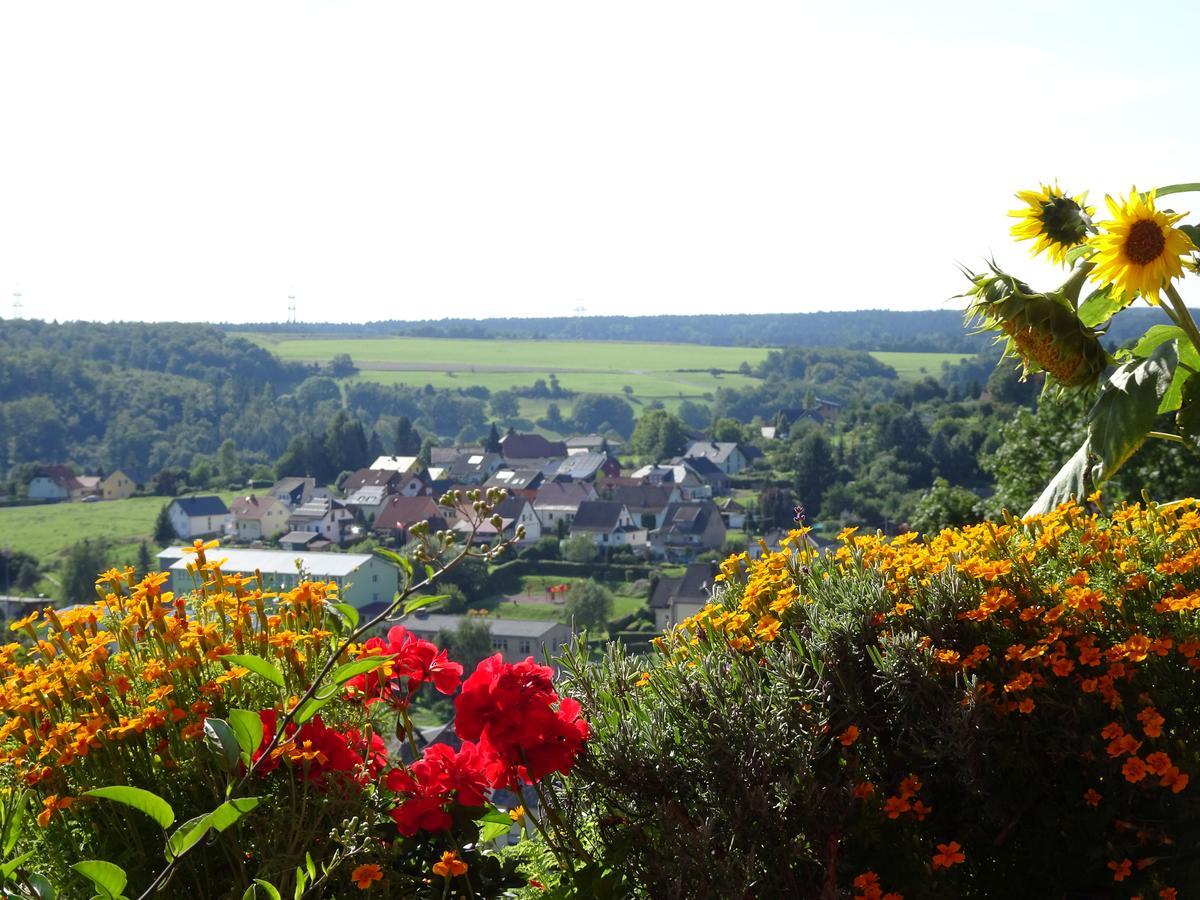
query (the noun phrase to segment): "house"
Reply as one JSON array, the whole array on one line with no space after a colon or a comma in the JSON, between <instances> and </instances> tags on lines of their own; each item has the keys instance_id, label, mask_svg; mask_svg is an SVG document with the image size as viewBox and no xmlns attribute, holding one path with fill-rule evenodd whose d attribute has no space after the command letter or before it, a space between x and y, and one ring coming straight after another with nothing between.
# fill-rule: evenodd
<instances>
[{"instance_id":1,"label":"house","mask_svg":"<svg viewBox=\"0 0 1200 900\"><path fill-rule=\"evenodd\" d=\"M565 522L565 527L569 527L573 520L582 502L596 500L598 496L596 490L591 484L578 482L552 482L541 485L533 502L534 510L540 521L544 532L555 532L561 522Z\"/></svg>"},{"instance_id":2,"label":"house","mask_svg":"<svg viewBox=\"0 0 1200 900\"><path fill-rule=\"evenodd\" d=\"M581 503L570 526L570 536L587 535L599 548L628 547L644 549L647 545L647 530L636 524L624 504L611 501L592 500Z\"/></svg>"},{"instance_id":3,"label":"house","mask_svg":"<svg viewBox=\"0 0 1200 900\"><path fill-rule=\"evenodd\" d=\"M362 468L346 475L339 485L340 490L347 496L351 495L363 487L383 487L386 494L399 493L402 486L411 477L406 473L388 469Z\"/></svg>"},{"instance_id":4,"label":"house","mask_svg":"<svg viewBox=\"0 0 1200 900\"><path fill-rule=\"evenodd\" d=\"M431 447L430 452L430 466L447 469L455 463L460 456L479 452L479 447L469 447L453 446L451 447Z\"/></svg>"},{"instance_id":5,"label":"house","mask_svg":"<svg viewBox=\"0 0 1200 900\"><path fill-rule=\"evenodd\" d=\"M28 495L31 500L45 500L58 501L70 499L73 493L77 493L81 487L72 469L65 465L37 466L28 485Z\"/></svg>"},{"instance_id":6,"label":"house","mask_svg":"<svg viewBox=\"0 0 1200 900\"><path fill-rule=\"evenodd\" d=\"M707 496L718 496L728 493L730 488L730 478L720 467L709 459L704 457L679 457L670 461L670 465L683 465L696 474L708 489Z\"/></svg>"},{"instance_id":7,"label":"house","mask_svg":"<svg viewBox=\"0 0 1200 900\"><path fill-rule=\"evenodd\" d=\"M611 452L616 450L623 446L623 442L619 439L611 438L598 434L589 434L591 435L568 437L565 442L568 454L573 455L588 452L597 452L607 449Z\"/></svg>"},{"instance_id":8,"label":"house","mask_svg":"<svg viewBox=\"0 0 1200 900\"><path fill-rule=\"evenodd\" d=\"M316 480L311 477L283 477L269 489L269 494L292 509L299 507L313 498L316 490Z\"/></svg>"},{"instance_id":9,"label":"house","mask_svg":"<svg viewBox=\"0 0 1200 900\"><path fill-rule=\"evenodd\" d=\"M696 613L710 602L714 585L715 565L709 562L691 562L687 567L683 575L677 578L663 577L658 580L650 599L650 606L654 614L657 631L665 631L675 626Z\"/></svg>"},{"instance_id":10,"label":"house","mask_svg":"<svg viewBox=\"0 0 1200 900\"><path fill-rule=\"evenodd\" d=\"M380 456L371 464L370 469L381 470L389 470L404 473L414 473L420 468L421 464L419 457L413 456Z\"/></svg>"},{"instance_id":11,"label":"house","mask_svg":"<svg viewBox=\"0 0 1200 900\"><path fill-rule=\"evenodd\" d=\"M250 494L236 498L230 505L236 537L243 541L269 540L288 530L290 510L283 502L272 496Z\"/></svg>"},{"instance_id":12,"label":"house","mask_svg":"<svg viewBox=\"0 0 1200 900\"><path fill-rule=\"evenodd\" d=\"M721 549L725 541L726 529L718 508L712 501L708 499L671 504L665 512L662 526L650 535L650 543L655 554L671 560L688 560L701 552Z\"/></svg>"},{"instance_id":13,"label":"house","mask_svg":"<svg viewBox=\"0 0 1200 900\"><path fill-rule=\"evenodd\" d=\"M731 497L726 497L721 502L718 507L727 528L735 530L739 530L745 528L746 507Z\"/></svg>"},{"instance_id":14,"label":"house","mask_svg":"<svg viewBox=\"0 0 1200 900\"><path fill-rule=\"evenodd\" d=\"M519 434L510 430L500 441L501 453L505 460L521 460L565 458L568 454L566 442L560 441L551 441L538 434Z\"/></svg>"},{"instance_id":15,"label":"house","mask_svg":"<svg viewBox=\"0 0 1200 900\"><path fill-rule=\"evenodd\" d=\"M471 485L481 485L490 478L503 464L503 459L501 455L480 450L478 452L461 455L449 468L446 474L448 478L460 484Z\"/></svg>"},{"instance_id":16,"label":"house","mask_svg":"<svg viewBox=\"0 0 1200 900\"><path fill-rule=\"evenodd\" d=\"M384 486L366 486L360 488L347 496L344 501L347 507L361 516L364 521L373 522L382 508L388 496L392 496ZM394 496L403 496L398 494Z\"/></svg>"},{"instance_id":17,"label":"house","mask_svg":"<svg viewBox=\"0 0 1200 900\"><path fill-rule=\"evenodd\" d=\"M692 441L686 447L683 454L684 459L696 458L705 459L712 463L726 475L733 475L748 467L749 463L740 445L736 442Z\"/></svg>"},{"instance_id":18,"label":"house","mask_svg":"<svg viewBox=\"0 0 1200 900\"><path fill-rule=\"evenodd\" d=\"M223 534L232 523L232 518L229 510L223 500L215 495L174 498L168 506L168 517L177 536L182 539L189 540Z\"/></svg>"},{"instance_id":19,"label":"house","mask_svg":"<svg viewBox=\"0 0 1200 900\"><path fill-rule=\"evenodd\" d=\"M372 528L373 532L381 537L392 540L399 545L407 544L412 526L418 523L424 523L428 525L431 532L449 529L448 520L456 520L456 511L440 506L431 496L406 497L399 495L392 495L386 498L374 520Z\"/></svg>"},{"instance_id":20,"label":"house","mask_svg":"<svg viewBox=\"0 0 1200 900\"><path fill-rule=\"evenodd\" d=\"M323 551L333 546L333 543L315 532L291 531L280 537L278 542L281 549L292 551L317 552Z\"/></svg>"},{"instance_id":21,"label":"house","mask_svg":"<svg viewBox=\"0 0 1200 900\"><path fill-rule=\"evenodd\" d=\"M309 580L331 582L338 586L341 601L360 609L375 603L392 601L398 588L398 568L380 557L364 554L299 552L284 550L235 549L222 547L219 555L225 560L221 570L228 574L254 575L260 571L269 590L287 590L297 585L301 569ZM171 562L160 553L160 565L167 561L173 591L180 596L193 588L193 580L187 568L194 558L189 554Z\"/></svg>"},{"instance_id":22,"label":"house","mask_svg":"<svg viewBox=\"0 0 1200 900\"><path fill-rule=\"evenodd\" d=\"M564 459L553 464L552 470L549 474L556 480L593 481L600 472L609 477L618 477L621 471L620 463L606 452L585 452L571 455Z\"/></svg>"},{"instance_id":23,"label":"house","mask_svg":"<svg viewBox=\"0 0 1200 900\"><path fill-rule=\"evenodd\" d=\"M573 634L567 625L557 622L502 618L497 616L471 617L461 615L427 614L418 613L401 623L409 632L419 638L434 641L440 632L456 632L462 619L469 618L487 624L491 633L492 649L501 654L506 662L517 663L532 655L538 663L547 663L552 657L559 656L571 640Z\"/></svg>"},{"instance_id":24,"label":"house","mask_svg":"<svg viewBox=\"0 0 1200 900\"><path fill-rule=\"evenodd\" d=\"M291 511L287 524L288 530L315 532L331 542L340 545L350 536L355 519L354 513L342 502L329 497L313 497L303 505Z\"/></svg>"},{"instance_id":25,"label":"house","mask_svg":"<svg viewBox=\"0 0 1200 900\"><path fill-rule=\"evenodd\" d=\"M683 498L678 487L670 483L656 485L641 483L630 485L621 484L610 486L606 483L604 487L604 499L615 501L623 504L637 523L651 531L661 526L664 513L669 504L680 502Z\"/></svg>"},{"instance_id":26,"label":"house","mask_svg":"<svg viewBox=\"0 0 1200 900\"><path fill-rule=\"evenodd\" d=\"M471 524L476 515L470 503L460 507L458 520L452 525L453 529L465 538L470 536L474 527L474 544L492 543L498 536L505 540L514 539L519 526L524 526L525 530L524 536L518 545L523 546L536 542L541 536L542 530L540 521L528 499L520 496L510 496L495 507L494 514L501 518L501 524L498 528L488 519L483 520L476 527Z\"/></svg>"},{"instance_id":27,"label":"house","mask_svg":"<svg viewBox=\"0 0 1200 900\"><path fill-rule=\"evenodd\" d=\"M631 477L646 484L672 484L678 487L684 500L703 499L711 496L711 488L688 463L676 463L665 465L656 464L645 466L633 472Z\"/></svg>"},{"instance_id":28,"label":"house","mask_svg":"<svg viewBox=\"0 0 1200 900\"><path fill-rule=\"evenodd\" d=\"M139 484L144 483L143 479L134 469L116 469L100 481L100 494L104 500L117 500L126 499L134 494Z\"/></svg>"},{"instance_id":29,"label":"house","mask_svg":"<svg viewBox=\"0 0 1200 900\"><path fill-rule=\"evenodd\" d=\"M536 468L524 469L515 469L507 466L499 469L484 483L483 488L504 488L512 495L521 495L531 499L536 496L536 492L546 479L541 469Z\"/></svg>"},{"instance_id":30,"label":"house","mask_svg":"<svg viewBox=\"0 0 1200 900\"><path fill-rule=\"evenodd\" d=\"M77 489L71 492L71 499L75 501L81 500L87 497L100 498L101 494L101 478L97 476L80 475L75 477L78 485Z\"/></svg>"}]
</instances>

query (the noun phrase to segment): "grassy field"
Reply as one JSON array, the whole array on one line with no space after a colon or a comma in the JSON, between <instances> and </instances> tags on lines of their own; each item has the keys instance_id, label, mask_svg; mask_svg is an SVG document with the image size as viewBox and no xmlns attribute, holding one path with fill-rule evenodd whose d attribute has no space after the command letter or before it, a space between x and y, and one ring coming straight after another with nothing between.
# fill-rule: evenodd
<instances>
[{"instance_id":1,"label":"grassy field","mask_svg":"<svg viewBox=\"0 0 1200 900\"><path fill-rule=\"evenodd\" d=\"M962 360L972 358L972 354L928 352L904 352L872 351L871 355L879 361L894 368L902 380L916 381L928 376L938 378L941 372L943 363L954 365Z\"/></svg>"},{"instance_id":2,"label":"grassy field","mask_svg":"<svg viewBox=\"0 0 1200 900\"><path fill-rule=\"evenodd\" d=\"M57 563L66 549L79 541L101 539L110 545L114 564L132 562L142 539L150 542L157 514L168 499L156 496L92 503L63 503L33 506L0 508L0 546L31 554L40 560L44 570ZM221 496L227 503L237 494L224 492ZM152 553L158 549L152 545Z\"/></svg>"}]
</instances>

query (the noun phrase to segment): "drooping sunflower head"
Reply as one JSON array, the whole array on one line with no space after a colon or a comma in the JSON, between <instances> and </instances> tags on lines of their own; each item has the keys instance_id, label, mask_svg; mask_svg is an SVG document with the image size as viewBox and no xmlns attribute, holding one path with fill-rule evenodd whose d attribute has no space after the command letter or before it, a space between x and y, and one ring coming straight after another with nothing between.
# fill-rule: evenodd
<instances>
[{"instance_id":1,"label":"drooping sunflower head","mask_svg":"<svg viewBox=\"0 0 1200 900\"><path fill-rule=\"evenodd\" d=\"M1012 226L1011 233L1018 240L1031 240L1035 242L1031 252L1035 255L1044 252L1056 263L1065 264L1068 251L1084 243L1093 228L1091 217L1095 210L1085 205L1086 193L1071 198L1056 185L1042 185L1040 191L1020 191L1016 196L1026 204L1026 208L1010 211L1009 215L1021 220Z\"/></svg>"},{"instance_id":2,"label":"drooping sunflower head","mask_svg":"<svg viewBox=\"0 0 1200 900\"><path fill-rule=\"evenodd\" d=\"M1142 194L1133 188L1127 200L1105 198L1113 219L1099 224L1100 232L1088 241L1097 251L1093 259L1097 264L1090 277L1101 285L1112 284L1115 290L1129 296L1139 294L1152 303L1159 303L1159 291L1173 279L1181 277L1183 269L1183 256L1197 249L1186 232L1174 226L1186 214L1156 210L1154 191Z\"/></svg>"},{"instance_id":3,"label":"drooping sunflower head","mask_svg":"<svg viewBox=\"0 0 1200 900\"><path fill-rule=\"evenodd\" d=\"M1095 329L1085 326L1062 290L1046 294L1038 293L1025 283L1002 271L993 262L991 274L967 273L973 285L964 295L973 298L966 312L969 321L974 321L981 331L999 332L998 340L1006 342L1005 354L1021 358L1026 373L1045 371L1063 388L1083 388L1096 384L1108 364L1108 356ZM1082 269L1075 278L1083 282Z\"/></svg>"}]
</instances>

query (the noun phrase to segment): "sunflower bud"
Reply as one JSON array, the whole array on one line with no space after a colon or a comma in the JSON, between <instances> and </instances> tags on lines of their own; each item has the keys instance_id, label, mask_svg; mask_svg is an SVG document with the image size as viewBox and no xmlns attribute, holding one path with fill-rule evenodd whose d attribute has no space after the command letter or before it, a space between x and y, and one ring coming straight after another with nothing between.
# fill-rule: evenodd
<instances>
[{"instance_id":1,"label":"sunflower bud","mask_svg":"<svg viewBox=\"0 0 1200 900\"><path fill-rule=\"evenodd\" d=\"M992 275L967 273L975 286L965 294L974 298L967 310L967 318L978 321L982 330L1000 331L1008 336L1006 352L1021 357L1027 375L1031 371L1045 371L1064 387L1081 387L1096 384L1108 363L1108 357L1095 330L1082 324L1063 290L1044 294L1034 292L1029 286L992 265Z\"/></svg>"}]
</instances>

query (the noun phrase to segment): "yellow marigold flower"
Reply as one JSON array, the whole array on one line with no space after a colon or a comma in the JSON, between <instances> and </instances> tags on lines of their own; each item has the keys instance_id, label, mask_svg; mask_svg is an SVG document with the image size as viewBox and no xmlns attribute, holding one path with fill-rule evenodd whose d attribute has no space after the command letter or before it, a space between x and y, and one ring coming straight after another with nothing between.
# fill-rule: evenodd
<instances>
[{"instance_id":1,"label":"yellow marigold flower","mask_svg":"<svg viewBox=\"0 0 1200 900\"><path fill-rule=\"evenodd\" d=\"M383 875L381 868L376 864L371 863L358 866L351 873L351 881L361 890L366 890L370 889L373 883L382 879Z\"/></svg>"},{"instance_id":2,"label":"yellow marigold flower","mask_svg":"<svg viewBox=\"0 0 1200 900\"><path fill-rule=\"evenodd\" d=\"M1087 192L1070 198L1056 185L1041 185L1039 191L1019 191L1016 196L1026 204L1026 208L1010 211L1008 215L1020 219L1010 230L1015 239L1033 241L1032 255L1044 252L1056 263L1065 264L1067 252L1072 248L1084 243L1089 232L1093 230L1091 219L1094 209L1085 205Z\"/></svg>"},{"instance_id":3,"label":"yellow marigold flower","mask_svg":"<svg viewBox=\"0 0 1200 900\"><path fill-rule=\"evenodd\" d=\"M525 809L523 805L518 805L518 806L508 811L509 818L515 822L521 821L525 816Z\"/></svg>"},{"instance_id":4,"label":"yellow marigold flower","mask_svg":"<svg viewBox=\"0 0 1200 900\"><path fill-rule=\"evenodd\" d=\"M1106 202L1114 219L1100 223L1101 233L1091 238L1090 243L1097 251L1095 258L1097 265L1089 277L1101 285L1111 284L1116 291L1129 297L1138 293L1152 303L1159 303L1159 291L1172 280L1182 276L1182 256L1197 249L1186 233L1173 226L1186 214L1162 212L1156 209L1154 190L1142 195L1134 188L1126 201L1106 197Z\"/></svg>"},{"instance_id":5,"label":"yellow marigold flower","mask_svg":"<svg viewBox=\"0 0 1200 900\"><path fill-rule=\"evenodd\" d=\"M468 864L459 859L455 851L445 851L438 862L433 865L432 870L434 874L446 879L460 876L466 873L468 869Z\"/></svg>"}]
</instances>

